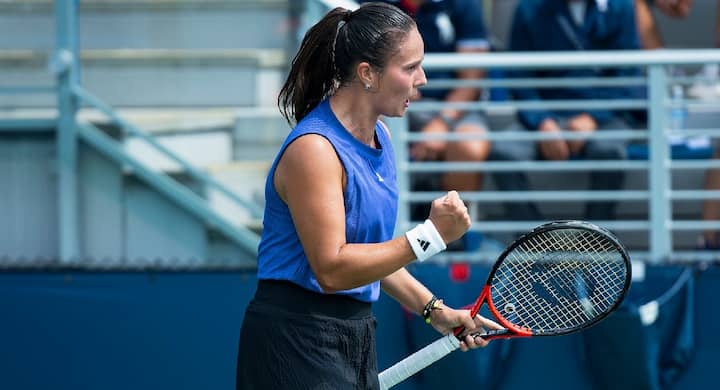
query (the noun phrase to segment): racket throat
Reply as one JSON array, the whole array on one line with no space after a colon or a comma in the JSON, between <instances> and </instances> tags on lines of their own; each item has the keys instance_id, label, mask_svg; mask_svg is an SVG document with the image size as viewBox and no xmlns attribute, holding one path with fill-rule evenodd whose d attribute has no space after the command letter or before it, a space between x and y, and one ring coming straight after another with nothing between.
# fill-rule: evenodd
<instances>
[{"instance_id":1,"label":"racket throat","mask_svg":"<svg viewBox=\"0 0 720 390\"><path fill-rule=\"evenodd\" d=\"M490 298L491 289L490 285L486 284L483 288L483 289L480 295L476 301L473 305L470 311L471 316L473 316L477 315L479 311L481 306Z\"/></svg>"},{"instance_id":2,"label":"racket throat","mask_svg":"<svg viewBox=\"0 0 720 390\"><path fill-rule=\"evenodd\" d=\"M511 331L507 329L491 329L483 333L474 334L474 336L478 336L486 340L505 339L523 337L531 337L533 334L520 333L516 333Z\"/></svg>"},{"instance_id":3,"label":"racket throat","mask_svg":"<svg viewBox=\"0 0 720 390\"><path fill-rule=\"evenodd\" d=\"M470 316L474 318L478 313L481 307L490 297L491 286L486 284L483 288L477 300L471 306L469 305L464 307L465 309L470 308ZM456 337L460 340L460 336L464 331L466 329L462 326L455 328L453 332ZM480 333L475 333L474 336L480 336Z\"/></svg>"}]
</instances>

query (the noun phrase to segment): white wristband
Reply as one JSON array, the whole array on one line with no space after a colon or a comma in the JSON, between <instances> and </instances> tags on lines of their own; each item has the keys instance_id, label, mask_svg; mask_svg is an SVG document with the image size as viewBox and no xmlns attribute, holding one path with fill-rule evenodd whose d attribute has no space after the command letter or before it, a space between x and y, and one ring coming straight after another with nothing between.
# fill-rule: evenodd
<instances>
[{"instance_id":1,"label":"white wristband","mask_svg":"<svg viewBox=\"0 0 720 390\"><path fill-rule=\"evenodd\" d=\"M410 230L405 234L416 257L417 261L421 262L438 253L446 249L446 245L441 236L435 227L431 220L427 219L423 224L419 224L414 228Z\"/></svg>"}]
</instances>

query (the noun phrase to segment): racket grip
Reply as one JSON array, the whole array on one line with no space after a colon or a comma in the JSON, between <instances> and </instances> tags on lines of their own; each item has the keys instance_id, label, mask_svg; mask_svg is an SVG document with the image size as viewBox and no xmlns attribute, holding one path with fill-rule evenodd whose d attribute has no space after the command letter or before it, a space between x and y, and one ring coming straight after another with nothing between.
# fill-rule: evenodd
<instances>
[{"instance_id":1,"label":"racket grip","mask_svg":"<svg viewBox=\"0 0 720 390\"><path fill-rule=\"evenodd\" d=\"M385 390L403 381L453 351L459 348L460 342L454 334L451 333L430 344L380 373L379 375L380 389Z\"/></svg>"}]
</instances>

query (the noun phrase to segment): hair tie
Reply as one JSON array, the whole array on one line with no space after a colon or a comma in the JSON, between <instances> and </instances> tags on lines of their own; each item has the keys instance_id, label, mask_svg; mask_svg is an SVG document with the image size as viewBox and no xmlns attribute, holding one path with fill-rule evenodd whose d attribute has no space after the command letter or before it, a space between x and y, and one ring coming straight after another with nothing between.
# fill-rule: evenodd
<instances>
[{"instance_id":1,"label":"hair tie","mask_svg":"<svg viewBox=\"0 0 720 390\"><path fill-rule=\"evenodd\" d=\"M342 20L345 22L349 22L349 20L353 12L352 10L346 10L346 12Z\"/></svg>"}]
</instances>

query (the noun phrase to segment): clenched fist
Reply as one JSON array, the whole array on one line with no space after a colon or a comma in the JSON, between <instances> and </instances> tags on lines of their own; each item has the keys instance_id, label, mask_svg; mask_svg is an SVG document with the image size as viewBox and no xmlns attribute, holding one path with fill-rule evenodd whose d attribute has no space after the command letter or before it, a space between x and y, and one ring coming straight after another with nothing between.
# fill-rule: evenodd
<instances>
[{"instance_id":1,"label":"clenched fist","mask_svg":"<svg viewBox=\"0 0 720 390\"><path fill-rule=\"evenodd\" d=\"M446 196L436 199L432 203L429 218L445 242L449 243L461 238L469 228L471 224L471 220L466 206L456 191L449 191Z\"/></svg>"}]
</instances>

